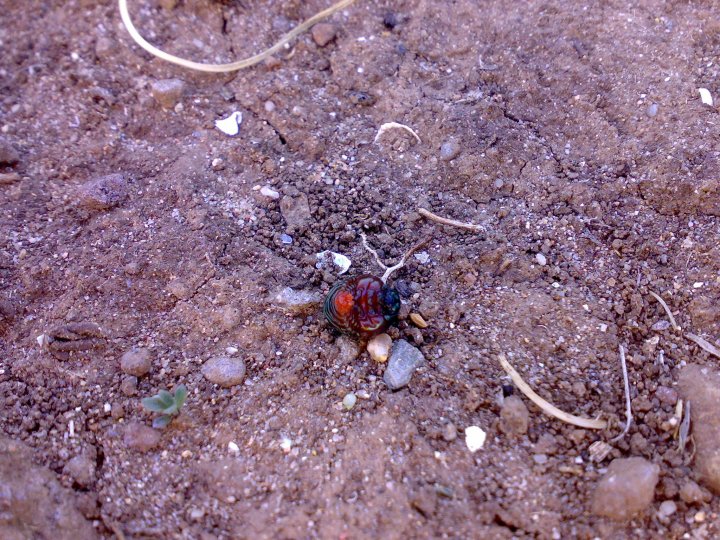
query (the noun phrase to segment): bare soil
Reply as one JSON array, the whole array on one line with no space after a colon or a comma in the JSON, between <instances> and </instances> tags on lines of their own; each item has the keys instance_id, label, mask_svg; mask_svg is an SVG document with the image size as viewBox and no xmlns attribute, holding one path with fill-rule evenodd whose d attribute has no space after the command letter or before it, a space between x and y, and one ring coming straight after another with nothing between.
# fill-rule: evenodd
<instances>
[{"instance_id":1,"label":"bare soil","mask_svg":"<svg viewBox=\"0 0 720 540\"><path fill-rule=\"evenodd\" d=\"M152 58L132 43L111 0L0 0L0 138L6 152L17 151L19 162L0 164L0 429L4 435L0 490L0 531L8 538L398 538L718 538L718 499L688 505L678 495L679 486L695 477L688 452L682 454L667 423L676 410L672 393L684 362L715 363L697 346L657 323L667 317L650 290L664 296L680 325L713 341L720 333L720 245L720 122L717 109L701 104L699 86L719 97L719 2L628 2L362 0L330 20L338 35L321 48L308 33L270 63L224 76L191 73ZM407 293L404 310L421 312L430 326L421 331L404 319L392 334L416 344L428 360L405 389L391 393L382 380L383 367L330 329L318 309L302 316L285 313L271 299L283 287L325 294L337 277L315 268L315 253L329 248L351 257L351 274L382 273L359 241L362 230L387 262L396 260L417 240L432 233L426 264L415 258L393 277ZM229 61L264 49L288 29L328 5L325 1L256 2L187 0L168 11L153 0L130 1L135 20L149 40L174 53L200 60ZM613 522L590 514L590 495L612 457L643 456L661 466L653 505L629 522ZM500 395L508 380L496 360L502 351L539 393L572 414L610 418L612 428L603 433L576 429L545 416L530 403L530 431L515 439L499 430ZM126 426L153 422L139 399L182 383L191 391L182 414L145 453L126 444ZM234 346L248 367L245 383L225 390L205 380L200 366ZM602 463L591 462L588 447L621 432L625 400L617 346L626 346L635 423ZM133 388L119 357L134 346L151 350L152 368ZM184 94L167 110L151 96L151 84L166 77L184 80ZM430 223L417 214L418 207L486 227L483 235ZM463 428L480 425L489 434L484 448L473 455L464 444ZM213 123L237 110L244 114L239 136L227 137ZM391 120L412 126L422 142L395 130L372 142L380 125ZM295 215L256 189L267 184L295 205ZM363 396L349 413L339 403L350 390ZM677 502L677 513L659 518L658 507L665 499ZM49 347L38 346L39 335L54 337Z\"/></svg>"}]
</instances>

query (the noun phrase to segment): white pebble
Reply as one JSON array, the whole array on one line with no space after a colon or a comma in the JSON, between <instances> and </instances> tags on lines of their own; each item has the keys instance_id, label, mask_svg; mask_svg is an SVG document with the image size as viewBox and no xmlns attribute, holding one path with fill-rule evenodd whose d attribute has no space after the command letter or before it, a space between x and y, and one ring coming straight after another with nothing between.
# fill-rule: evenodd
<instances>
[{"instance_id":1,"label":"white pebble","mask_svg":"<svg viewBox=\"0 0 720 540\"><path fill-rule=\"evenodd\" d=\"M357 401L357 396L353 393L349 393L344 396L344 397L342 402L343 406L346 410L351 410L355 405Z\"/></svg>"},{"instance_id":2,"label":"white pebble","mask_svg":"<svg viewBox=\"0 0 720 540\"><path fill-rule=\"evenodd\" d=\"M713 105L713 99L711 94L709 90L705 88L698 88L698 90L700 94L702 103L711 106Z\"/></svg>"},{"instance_id":3,"label":"white pebble","mask_svg":"<svg viewBox=\"0 0 720 540\"><path fill-rule=\"evenodd\" d=\"M110 403L105 403L103 408L105 413L107 413L111 412L112 408Z\"/></svg>"},{"instance_id":4,"label":"white pebble","mask_svg":"<svg viewBox=\"0 0 720 540\"><path fill-rule=\"evenodd\" d=\"M374 361L379 363L386 362L390 354L392 344L392 340L388 334L384 333L372 338L367 345L367 350L370 356Z\"/></svg>"},{"instance_id":5,"label":"white pebble","mask_svg":"<svg viewBox=\"0 0 720 540\"><path fill-rule=\"evenodd\" d=\"M228 444L228 450L232 453L239 453L240 450L238 445L235 442L231 441Z\"/></svg>"},{"instance_id":6,"label":"white pebble","mask_svg":"<svg viewBox=\"0 0 720 540\"><path fill-rule=\"evenodd\" d=\"M283 437L280 444L280 448L286 453L290 453L292 446L292 440L286 437Z\"/></svg>"},{"instance_id":7,"label":"white pebble","mask_svg":"<svg viewBox=\"0 0 720 540\"><path fill-rule=\"evenodd\" d=\"M227 117L223 119L215 121L215 126L221 131L227 135L232 136L239 134L239 127L242 122L243 117L241 112L237 111Z\"/></svg>"},{"instance_id":8,"label":"white pebble","mask_svg":"<svg viewBox=\"0 0 720 540\"><path fill-rule=\"evenodd\" d=\"M280 198L280 193L268 186L263 186L260 190L261 195L276 200Z\"/></svg>"},{"instance_id":9,"label":"white pebble","mask_svg":"<svg viewBox=\"0 0 720 540\"><path fill-rule=\"evenodd\" d=\"M467 446L469 450L473 453L477 451L483 447L486 439L486 432L477 426L470 426L465 429L465 441Z\"/></svg>"},{"instance_id":10,"label":"white pebble","mask_svg":"<svg viewBox=\"0 0 720 540\"><path fill-rule=\"evenodd\" d=\"M541 266L545 266L547 262L547 260L544 254L540 253L537 253L536 258L537 263Z\"/></svg>"}]
</instances>

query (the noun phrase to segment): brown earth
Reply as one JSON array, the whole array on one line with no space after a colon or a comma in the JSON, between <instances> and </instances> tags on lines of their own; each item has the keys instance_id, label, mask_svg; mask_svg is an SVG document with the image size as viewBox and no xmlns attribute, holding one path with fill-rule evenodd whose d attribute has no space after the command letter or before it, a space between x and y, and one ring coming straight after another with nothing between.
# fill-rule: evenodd
<instances>
[{"instance_id":1,"label":"brown earth","mask_svg":"<svg viewBox=\"0 0 720 540\"><path fill-rule=\"evenodd\" d=\"M49 537L75 522L76 537L133 538L650 538L717 538L718 498L687 504L677 492L695 473L667 425L674 412L679 368L685 363L713 364L711 357L671 329L651 326L667 317L649 291L663 295L681 326L712 340L720 333L718 218L720 211L720 116L699 100L698 86L718 97L719 2L537 2L409 0L362 0L330 19L333 28L300 39L270 63L231 75L200 75L153 59L133 44L120 22L115 2L98 0L0 0L0 399L2 444L16 452L3 458L0 527L11 538ZM420 311L431 325L421 332L404 319L393 334L416 344L428 360L405 389L392 393L382 381L383 368L330 330L319 309L305 315L286 314L271 302L283 286L324 294L337 277L314 267L316 252L330 248L352 258L351 274L380 271L360 243L361 230L390 262L426 234L434 234L425 265L415 258L394 276L408 294L404 311ZM179 55L225 62L260 50L329 3L188 0L166 10L153 0L136 0L130 8L147 39ZM653 504L630 522L614 522L591 514L590 497L610 458L643 456L661 467ZM528 433L514 436L499 429L501 386L509 384L496 359L503 351L538 392L573 414L612 419L608 433L580 430L544 416L531 404ZM191 391L182 415L155 440L130 445L126 427L152 423L139 399L182 383ZM616 436L625 417L618 344L627 348L635 423L602 464L590 461L589 444ZM206 381L201 364L235 346L248 367L244 384L226 389ZM151 350L151 371L135 382L120 370L120 356L135 346ZM487 228L483 235L432 224L416 214L418 206ZM239 136L226 137L212 123L236 110L244 114ZM471 455L461 431L472 424L488 431L485 448ZM395 129L372 143L381 123L399 121L417 130L421 143ZM184 81L179 95L151 95L152 84L171 77ZM348 413L338 404L349 390L365 397ZM659 517L659 504L675 500L677 513ZM265 184L280 192L283 203L259 194Z\"/></svg>"}]
</instances>

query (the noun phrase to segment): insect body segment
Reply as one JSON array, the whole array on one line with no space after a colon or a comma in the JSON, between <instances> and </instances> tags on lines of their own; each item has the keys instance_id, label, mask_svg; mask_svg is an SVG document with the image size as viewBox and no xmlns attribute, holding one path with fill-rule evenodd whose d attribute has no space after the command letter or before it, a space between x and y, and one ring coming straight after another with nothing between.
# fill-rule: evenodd
<instances>
[{"instance_id":1,"label":"insect body segment","mask_svg":"<svg viewBox=\"0 0 720 540\"><path fill-rule=\"evenodd\" d=\"M329 322L339 331L365 337L369 337L383 332L396 320L400 307L399 295L395 289L385 284L377 277L370 275L362 275L355 278L336 284L327 295L324 306L324 312Z\"/></svg>"}]
</instances>

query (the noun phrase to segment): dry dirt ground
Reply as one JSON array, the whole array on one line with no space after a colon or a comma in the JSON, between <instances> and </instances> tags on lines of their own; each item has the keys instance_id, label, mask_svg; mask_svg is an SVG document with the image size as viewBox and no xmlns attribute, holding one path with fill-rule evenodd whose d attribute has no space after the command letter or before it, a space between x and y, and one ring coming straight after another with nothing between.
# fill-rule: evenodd
<instances>
[{"instance_id":1,"label":"dry dirt ground","mask_svg":"<svg viewBox=\"0 0 720 540\"><path fill-rule=\"evenodd\" d=\"M717 497L688 503L677 494L687 480L700 480L667 425L675 410L679 369L686 363L714 364L713 358L663 323L668 318L650 291L664 296L680 325L712 341L720 333L719 230L720 117L716 108L701 104L699 86L719 96L720 3L711 1L531 1L360 0L330 20L336 37L322 47L307 33L270 62L232 75L201 75L155 60L132 43L110 0L0 0L0 458L0 530L5 538L571 538L718 538ZM315 268L314 253L329 248L352 258L351 275L380 271L359 240L362 230L387 262L395 260L418 239L432 233L425 263L415 258L395 276L408 311L422 312L430 327L420 330L404 319L392 334L414 343L428 359L406 388L392 393L381 379L385 367L330 329L318 309L295 316L271 300L284 287L324 295L337 277ZM259 51L328 2L182 0L171 10L155 0L135 0L129 7L144 35L167 50L203 61L227 61ZM642 456L661 467L652 505L628 522L594 516L590 498L613 457ZM528 433L508 436L500 428L502 387L509 383L496 358L502 351L538 392L572 414L612 420L606 432L582 430L549 418L531 404ZM155 440L139 399L182 383L190 390L182 415ZM626 346L635 422L602 462L592 462L588 446L619 434L625 409L618 345ZM248 367L244 382L227 389L206 381L200 368L230 346ZM136 381L120 369L120 356L135 346L150 350L151 369ZM485 225L482 234L432 224L416 213L421 205L447 217ZM472 424L487 431L487 444L473 455L465 444L463 430ZM228 138L213 123L235 111L244 114L239 135ZM394 130L373 143L379 125L392 120L414 127L422 142ZM180 95L151 96L152 84L171 77L183 81ZM350 412L339 405L350 390L362 397ZM256 187L268 185L281 195L280 201L262 195ZM674 515L659 515L661 502L675 502Z\"/></svg>"}]
</instances>

